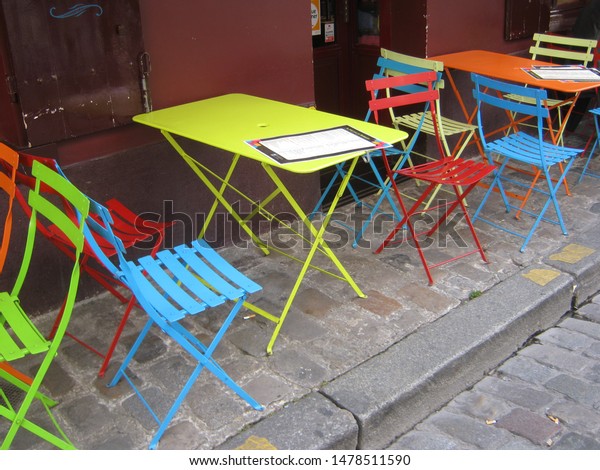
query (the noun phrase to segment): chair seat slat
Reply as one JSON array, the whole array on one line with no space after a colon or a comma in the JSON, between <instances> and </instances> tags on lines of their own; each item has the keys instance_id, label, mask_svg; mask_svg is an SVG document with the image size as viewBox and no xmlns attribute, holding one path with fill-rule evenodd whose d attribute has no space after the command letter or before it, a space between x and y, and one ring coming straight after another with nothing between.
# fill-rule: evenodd
<instances>
[{"instance_id":1,"label":"chair seat slat","mask_svg":"<svg viewBox=\"0 0 600 470\"><path fill-rule=\"evenodd\" d=\"M203 284L199 278L207 278L208 284L213 286L218 289L210 280L211 278L206 274L210 272L210 268L202 262L200 267L196 268L192 263L198 261L197 257L193 251L189 257L184 259L180 256L176 256L171 250L162 250L156 255L164 264L166 269L173 274L177 281L178 285L181 284L200 298L207 304L212 307L220 305L225 302L223 297L217 294ZM189 269L193 269L197 274L193 274ZM178 253L178 246L174 249Z\"/></svg>"},{"instance_id":2,"label":"chair seat slat","mask_svg":"<svg viewBox=\"0 0 600 470\"><path fill-rule=\"evenodd\" d=\"M258 292L262 287L238 270L236 269L203 240L196 240L191 243L204 257L208 261L219 271L225 275L225 276L247 292L252 293Z\"/></svg>"},{"instance_id":3,"label":"chair seat slat","mask_svg":"<svg viewBox=\"0 0 600 470\"><path fill-rule=\"evenodd\" d=\"M162 290L164 295L170 298L183 309L195 313L200 312L203 308L201 303L186 292L182 288L176 280L164 269L163 264L151 257L147 256L139 259L138 263L148 274L149 281L156 284Z\"/></svg>"}]
</instances>

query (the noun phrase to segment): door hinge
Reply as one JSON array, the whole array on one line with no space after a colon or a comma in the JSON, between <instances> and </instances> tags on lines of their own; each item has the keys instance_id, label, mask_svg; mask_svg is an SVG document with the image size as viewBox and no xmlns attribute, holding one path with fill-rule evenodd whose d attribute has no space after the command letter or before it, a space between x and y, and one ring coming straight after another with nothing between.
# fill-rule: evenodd
<instances>
[{"instance_id":1,"label":"door hinge","mask_svg":"<svg viewBox=\"0 0 600 470\"><path fill-rule=\"evenodd\" d=\"M142 98L142 104L145 112L149 112L152 111L152 102L151 95L149 87L148 79L151 71L151 67L150 56L148 52L144 51L139 55L138 60L138 64L140 76L140 83Z\"/></svg>"}]
</instances>

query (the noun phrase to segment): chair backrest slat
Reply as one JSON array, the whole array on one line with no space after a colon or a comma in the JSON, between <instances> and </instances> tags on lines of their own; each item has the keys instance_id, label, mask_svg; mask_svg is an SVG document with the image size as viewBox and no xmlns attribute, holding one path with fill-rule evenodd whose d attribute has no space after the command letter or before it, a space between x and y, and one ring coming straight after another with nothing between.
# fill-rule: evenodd
<instances>
[{"instance_id":1,"label":"chair backrest slat","mask_svg":"<svg viewBox=\"0 0 600 470\"><path fill-rule=\"evenodd\" d=\"M472 73L472 80L477 85L473 90L473 95L475 99L509 111L515 112L545 119L549 116L548 108L542 105L547 99L547 92L546 90L504 82ZM518 95L534 99L537 104L527 104L521 101L515 101L501 95Z\"/></svg>"},{"instance_id":2,"label":"chair backrest slat","mask_svg":"<svg viewBox=\"0 0 600 470\"><path fill-rule=\"evenodd\" d=\"M423 107L419 125L406 147L405 151L409 154L416 142L416 138L420 133L427 111L431 113L435 136L440 155L445 155L441 143L439 125L436 110L436 101L439 97L439 91L433 87L437 77L437 72L430 70L417 73L369 80L365 82L366 89L372 94L369 103L369 111L374 114L375 122L379 123L379 111L388 110L393 120L395 108L422 103ZM390 90L399 90L417 84L426 84L425 91L410 93L400 93L392 94ZM380 96L381 90L385 90L385 96Z\"/></svg>"},{"instance_id":3,"label":"chair backrest slat","mask_svg":"<svg viewBox=\"0 0 600 470\"><path fill-rule=\"evenodd\" d=\"M597 40L576 38L550 34L536 33L533 37L534 44L530 47L529 52L533 59L543 59L552 61L552 59L560 59L560 63L566 62L579 64L587 66L593 63L594 57L594 50L597 45Z\"/></svg>"},{"instance_id":4,"label":"chair backrest slat","mask_svg":"<svg viewBox=\"0 0 600 470\"><path fill-rule=\"evenodd\" d=\"M488 145L484 121L484 114L489 121L491 112L485 105L509 112L514 121L526 118L534 118L537 129L536 135L538 150L543 165L545 165L545 158L543 149L544 139L544 120L549 119L549 112L545 104L547 94L545 90L505 82L472 73L471 78L474 84L473 94L477 105L477 117L479 136L485 149ZM523 96L534 99L534 103L530 104L510 99L511 95Z\"/></svg>"}]
</instances>

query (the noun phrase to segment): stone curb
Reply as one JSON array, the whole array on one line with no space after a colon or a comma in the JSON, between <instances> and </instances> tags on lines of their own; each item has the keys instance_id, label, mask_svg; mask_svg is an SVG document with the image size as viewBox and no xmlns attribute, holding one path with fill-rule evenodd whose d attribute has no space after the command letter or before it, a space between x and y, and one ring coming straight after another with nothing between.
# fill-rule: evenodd
<instances>
[{"instance_id":1,"label":"stone curb","mask_svg":"<svg viewBox=\"0 0 600 470\"><path fill-rule=\"evenodd\" d=\"M460 392L471 386L521 347L534 333L552 326L571 308L573 279L570 275L557 272L558 277L544 286L540 286L519 274L492 288L482 296L466 303L382 353L323 387L323 393L340 407L351 412L356 418L360 428L359 449L381 449L440 407ZM530 269L544 269L543 264Z\"/></svg>"},{"instance_id":2,"label":"stone curb","mask_svg":"<svg viewBox=\"0 0 600 470\"><path fill-rule=\"evenodd\" d=\"M262 442L279 449L382 449L460 393L474 384L520 348L534 335L556 324L566 313L598 291L600 280L600 242L594 234L584 234L569 241L598 250L574 261L553 254L544 259L544 263L533 266L493 287L482 296L465 303L376 356L322 387L319 393L314 392L289 405L285 409L262 420L223 444L222 449L246 448L250 442ZM550 273L550 280L539 283L531 273Z\"/></svg>"}]
</instances>

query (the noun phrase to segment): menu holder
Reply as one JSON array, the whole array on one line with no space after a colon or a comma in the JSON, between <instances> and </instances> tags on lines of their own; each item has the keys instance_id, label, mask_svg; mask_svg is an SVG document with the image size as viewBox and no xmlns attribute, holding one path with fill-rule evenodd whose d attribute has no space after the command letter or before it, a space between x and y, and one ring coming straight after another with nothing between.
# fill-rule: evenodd
<instances>
[{"instance_id":1,"label":"menu holder","mask_svg":"<svg viewBox=\"0 0 600 470\"><path fill-rule=\"evenodd\" d=\"M600 71L594 68L590 68L579 65L557 65L555 66L534 66L530 68L523 69L528 73L535 78L543 80L577 81L600 81Z\"/></svg>"},{"instance_id":2,"label":"menu holder","mask_svg":"<svg viewBox=\"0 0 600 470\"><path fill-rule=\"evenodd\" d=\"M375 138L350 126L340 126L332 128L302 133L246 141L246 143L263 154L281 164L322 158L362 151L378 150L391 147L392 145Z\"/></svg>"}]
</instances>

